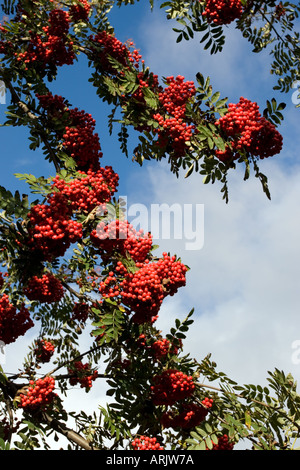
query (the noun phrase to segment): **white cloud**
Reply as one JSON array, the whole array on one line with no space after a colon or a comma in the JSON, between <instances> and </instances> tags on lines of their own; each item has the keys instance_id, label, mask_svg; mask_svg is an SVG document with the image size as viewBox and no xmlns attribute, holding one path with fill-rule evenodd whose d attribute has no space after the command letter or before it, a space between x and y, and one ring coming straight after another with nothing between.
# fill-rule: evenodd
<instances>
[{"instance_id":1,"label":"white cloud","mask_svg":"<svg viewBox=\"0 0 300 470\"><path fill-rule=\"evenodd\" d=\"M128 200L129 204L138 201L146 204L157 203L205 203L205 241L203 249L197 252L184 250L184 240L159 240L160 250L175 253L191 268L187 278L187 286L163 306L158 324L166 331L173 325L175 317L183 318L191 308L195 307L195 322L189 334L186 348L199 359L211 352L220 368L237 380L246 383L263 383L269 370L279 367L300 377L300 367L292 362L292 342L298 339L297 325L300 303L298 294L300 249L299 245L300 227L298 205L300 194L299 184L300 170L299 166L290 174L281 168L279 164L273 163L269 178L273 198L270 202L263 193L258 182L254 177L248 182L243 181L242 172L238 171L230 179L230 200L227 206L221 198L217 185L201 185L201 176L195 175L186 180L175 178L165 166L148 167L148 172L132 174L131 183L135 188ZM148 185L146 195L143 189Z\"/></svg>"}]
</instances>

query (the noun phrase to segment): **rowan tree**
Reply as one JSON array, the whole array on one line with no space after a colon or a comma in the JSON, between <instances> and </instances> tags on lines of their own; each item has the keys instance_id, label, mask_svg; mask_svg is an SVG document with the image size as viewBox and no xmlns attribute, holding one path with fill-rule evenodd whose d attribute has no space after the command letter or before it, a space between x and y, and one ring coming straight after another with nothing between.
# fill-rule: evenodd
<instances>
[{"instance_id":1,"label":"rowan tree","mask_svg":"<svg viewBox=\"0 0 300 470\"><path fill-rule=\"evenodd\" d=\"M209 78L199 73L192 82L179 75L162 79L146 65L134 42L123 43L116 37L110 19L110 10L134 3L134 0L66 0L62 2L51 0L11 0L0 3L5 16L0 27L0 77L11 96L5 126L23 126L29 129L30 150L40 151L54 174L49 177L17 173L17 178L28 183L28 195L13 193L1 186L0 243L1 271L0 280L0 340L7 345L16 342L34 326L39 326L39 333L27 352L22 369L10 375L0 368L0 444L4 450L50 448L49 437L62 435L68 439L70 449L103 450L233 450L238 443L250 443L253 449L291 449L299 436L300 419L299 408L300 399L293 376L277 369L268 375L269 387L240 385L218 369L210 356L195 359L184 353L184 340L193 320L193 310L178 320L165 335L156 326L162 303L186 284L188 268L173 252L156 256L151 233L136 230L126 219L117 194L119 177L111 166L102 166L103 154L95 120L88 110L79 109L65 97L51 92L51 86L63 66L72 66L83 54L88 60L91 72L90 80L100 101L111 108L106 125L111 130L117 125L121 151L142 166L144 160L167 160L173 174L198 172L206 183L220 182L225 202L229 199L227 176L239 165L245 165L245 180L250 176L252 166L266 195L270 197L266 176L259 169L260 160L279 154L284 144L279 128L285 105L268 98L264 111L248 97L241 97L238 103L230 103L212 88ZM224 26L234 22L244 38L252 43L256 53L272 45L270 70L279 77L277 88L284 93L299 76L299 34L293 30L300 7L289 2L172 0L160 4L169 19L179 21L178 41L200 36L200 46L220 54L226 38ZM71 387L80 386L88 393L97 381L105 382L111 402L88 416L83 409L68 414L63 406ZM90 347L80 351L80 336L91 324ZM139 136L139 143L134 149L129 148L129 131ZM75 422L76 431L70 428L69 418ZM154 2L149 0L149 15Z\"/></svg>"}]
</instances>

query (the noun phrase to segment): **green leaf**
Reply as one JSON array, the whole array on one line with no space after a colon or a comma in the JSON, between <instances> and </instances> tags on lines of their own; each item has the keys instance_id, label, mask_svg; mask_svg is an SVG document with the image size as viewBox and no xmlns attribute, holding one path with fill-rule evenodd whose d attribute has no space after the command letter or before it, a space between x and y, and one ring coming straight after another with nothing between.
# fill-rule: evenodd
<instances>
[{"instance_id":1,"label":"green leaf","mask_svg":"<svg viewBox=\"0 0 300 470\"><path fill-rule=\"evenodd\" d=\"M210 99L211 103L215 103L220 98L221 94L220 92L215 92L211 98Z\"/></svg>"}]
</instances>

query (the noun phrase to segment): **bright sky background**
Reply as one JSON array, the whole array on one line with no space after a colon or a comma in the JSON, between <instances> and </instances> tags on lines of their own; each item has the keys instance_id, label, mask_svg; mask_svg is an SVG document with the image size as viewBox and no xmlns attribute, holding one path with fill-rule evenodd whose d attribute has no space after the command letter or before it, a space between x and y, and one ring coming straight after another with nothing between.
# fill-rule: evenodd
<instances>
[{"instance_id":1,"label":"bright sky background","mask_svg":"<svg viewBox=\"0 0 300 470\"><path fill-rule=\"evenodd\" d=\"M229 204L223 202L219 185L203 185L201 175L177 179L169 170L167 165L153 161L141 168L123 156L116 141L117 129L112 139L108 136L106 120L107 107L102 105L88 80L89 76L85 60L73 67L64 67L52 90L66 97L73 105L91 113L96 120L104 155L102 165L111 165L120 175L119 195L128 196L128 204L143 203L150 208L152 204L204 204L205 216L204 228L205 240L203 248L197 251L185 250L185 240L157 240L161 251L165 250L178 255L191 269L187 278L187 285L175 296L164 302L157 325L167 334L177 317L183 319L191 309L195 308L194 321L185 344L185 351L200 360L210 352L218 367L239 383L265 384L268 370L273 371L275 367L292 373L298 382L300 378L300 348L293 349L294 341L300 341L299 319L300 237L299 202L300 198L300 166L299 157L300 139L298 131L299 115L292 102L292 94L281 95L271 90L276 81L269 73L269 57L267 53L257 55L251 54L251 48L238 32L228 28L227 42L223 53L213 56L202 50L198 40L176 44L176 34L172 32L172 23L165 20L165 14L157 8L151 15L148 1L133 6L124 7L112 15L117 37L122 41L132 39L140 50L147 65L160 76L182 75L192 81L199 70L205 76L210 76L214 90L229 98L229 102L238 102L240 95L257 102L263 111L267 99L275 96L278 102L286 101L285 119L280 131L285 139L282 153L260 163L260 169L268 176L272 200L267 199L253 175L247 183L243 181L243 167L232 173L229 186ZM11 190L28 190L13 178L14 172L53 175L53 168L43 162L41 151L31 152L28 148L25 129L1 129L1 184ZM21 365L26 346L34 337L30 332L7 349L5 370L15 372ZM85 409L95 409L99 400L105 400L105 388L99 383L87 396L78 389L71 392L67 406L74 410L79 400L85 400ZM5 105L0 105L0 123L4 120Z\"/></svg>"}]
</instances>

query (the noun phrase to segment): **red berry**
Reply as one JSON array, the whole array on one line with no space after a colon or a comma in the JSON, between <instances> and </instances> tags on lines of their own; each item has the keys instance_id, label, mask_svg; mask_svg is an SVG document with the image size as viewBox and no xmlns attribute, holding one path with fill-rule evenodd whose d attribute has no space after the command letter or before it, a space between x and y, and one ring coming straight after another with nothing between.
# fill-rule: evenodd
<instances>
[{"instance_id":1,"label":"red berry","mask_svg":"<svg viewBox=\"0 0 300 470\"><path fill-rule=\"evenodd\" d=\"M28 299L32 301L38 301L42 303L51 303L60 301L64 294L64 290L60 280L58 279L50 273L48 273L41 276L42 277L35 276L30 279L24 289L24 292Z\"/></svg>"},{"instance_id":2,"label":"red berry","mask_svg":"<svg viewBox=\"0 0 300 470\"><path fill-rule=\"evenodd\" d=\"M0 341L2 341L7 345L16 341L19 336L23 336L27 331L29 329L33 327L34 325L29 312L23 304L18 311L16 307L10 303L8 295L4 294L0 298Z\"/></svg>"},{"instance_id":3,"label":"red berry","mask_svg":"<svg viewBox=\"0 0 300 470\"><path fill-rule=\"evenodd\" d=\"M43 379L39 379L36 381L30 381L27 392L20 394L21 400L20 405L21 407L30 411L33 411L37 409L44 409L53 402L56 395L53 391L55 387L55 381L53 377L48 376Z\"/></svg>"},{"instance_id":4,"label":"red berry","mask_svg":"<svg viewBox=\"0 0 300 470\"><path fill-rule=\"evenodd\" d=\"M214 23L217 25L224 25L230 23L236 19L240 18L243 12L243 6L241 0L207 0L203 14L206 19L208 23Z\"/></svg>"},{"instance_id":5,"label":"red berry","mask_svg":"<svg viewBox=\"0 0 300 470\"><path fill-rule=\"evenodd\" d=\"M272 123L260 115L259 108L256 103L241 97L238 104L234 104L230 103L228 107L228 112L216 122L216 123L228 138L232 139L231 144L232 148L227 148L225 152L217 151L216 155L221 161L226 161L239 158L238 150L245 150L254 156L262 158L273 156L281 151L283 139L281 135Z\"/></svg>"},{"instance_id":6,"label":"red berry","mask_svg":"<svg viewBox=\"0 0 300 470\"><path fill-rule=\"evenodd\" d=\"M133 450L164 450L164 448L157 440L157 438L153 437L151 438L147 436L143 436L136 437L131 443L132 448L133 446Z\"/></svg>"},{"instance_id":7,"label":"red berry","mask_svg":"<svg viewBox=\"0 0 300 470\"><path fill-rule=\"evenodd\" d=\"M180 371L169 369L158 375L153 378L153 385L151 386L152 396L152 400L155 405L172 405L178 401L182 400L192 395L195 389L195 385L192 376L188 376Z\"/></svg>"},{"instance_id":8,"label":"red berry","mask_svg":"<svg viewBox=\"0 0 300 470\"><path fill-rule=\"evenodd\" d=\"M51 341L47 341L44 339L40 339L37 343L36 347L34 351L35 355L37 361L41 363L48 363L50 360L53 354L54 354L55 348L52 342Z\"/></svg>"}]
</instances>

